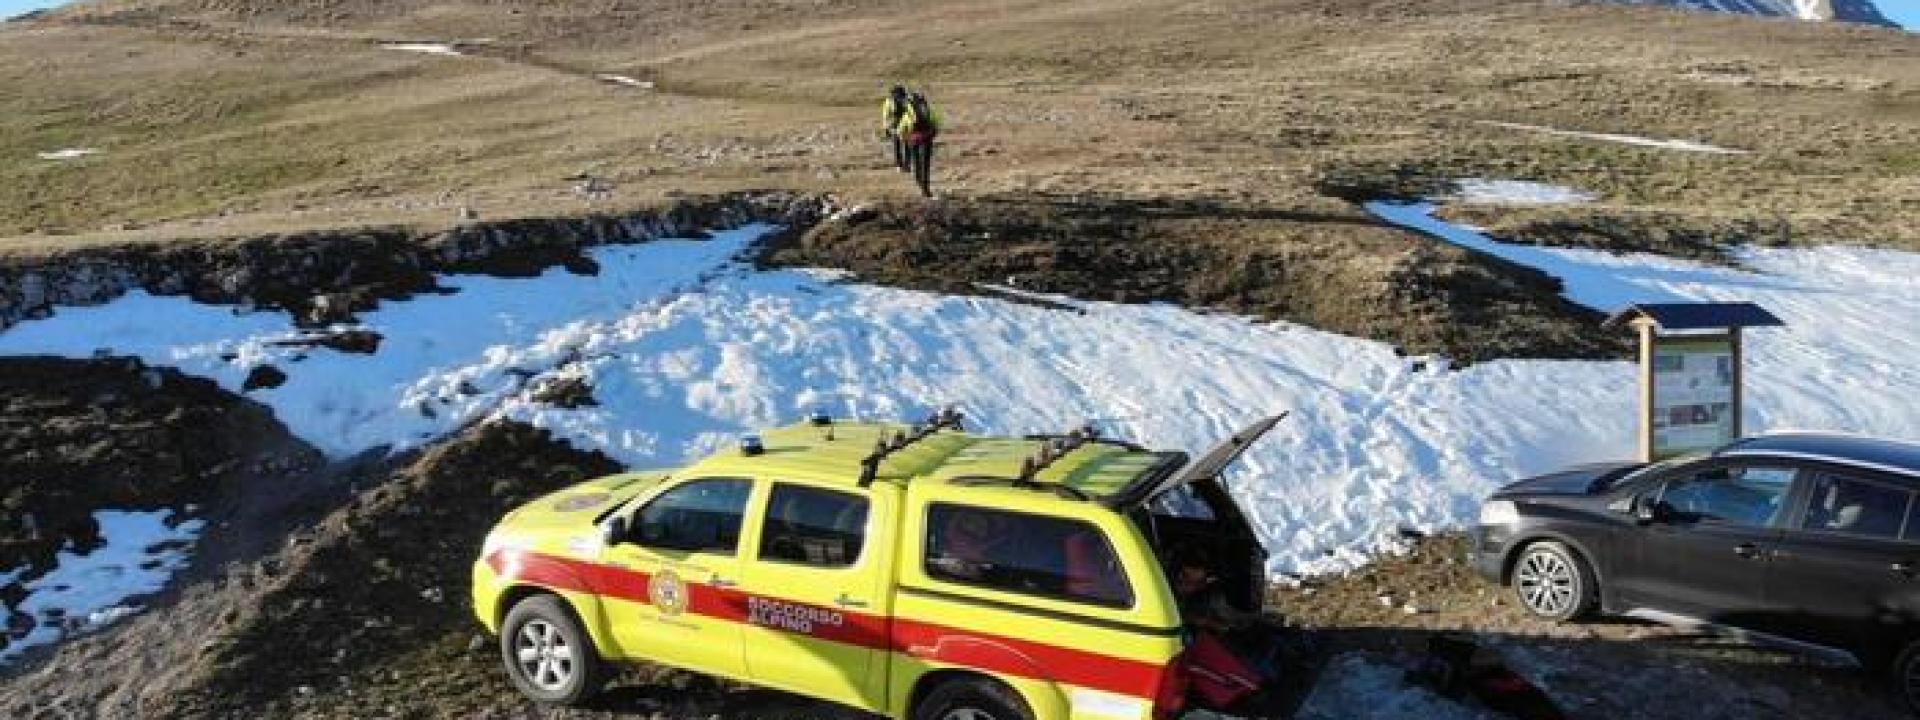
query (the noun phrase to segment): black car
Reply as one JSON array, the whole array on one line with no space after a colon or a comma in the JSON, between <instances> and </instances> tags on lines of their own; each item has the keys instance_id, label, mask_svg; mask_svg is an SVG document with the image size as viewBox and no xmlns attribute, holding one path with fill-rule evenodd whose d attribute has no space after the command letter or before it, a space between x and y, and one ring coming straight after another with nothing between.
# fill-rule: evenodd
<instances>
[{"instance_id":1,"label":"black car","mask_svg":"<svg viewBox=\"0 0 1920 720\"><path fill-rule=\"evenodd\" d=\"M1484 504L1469 553L1480 574L1512 587L1521 606L1543 619L1570 620L1595 611L1713 629L1859 663L1868 669L1888 669L1910 707L1920 705L1920 444L1831 434L1781 434L1742 440L1713 451L1650 464L1597 464L1517 482L1498 491Z\"/></svg>"}]
</instances>

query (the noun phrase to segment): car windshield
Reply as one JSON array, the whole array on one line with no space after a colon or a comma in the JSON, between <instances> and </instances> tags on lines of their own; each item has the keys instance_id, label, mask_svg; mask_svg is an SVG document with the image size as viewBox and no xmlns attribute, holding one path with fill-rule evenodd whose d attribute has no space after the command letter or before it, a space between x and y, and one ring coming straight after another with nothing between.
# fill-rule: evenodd
<instances>
[{"instance_id":1,"label":"car windshield","mask_svg":"<svg viewBox=\"0 0 1920 720\"><path fill-rule=\"evenodd\" d=\"M1599 486L1602 491L1610 491L1624 486L1642 478L1658 474L1664 471L1704 459L1709 456L1708 452L1703 451L1678 455L1658 462L1621 472L1606 480Z\"/></svg>"}]
</instances>

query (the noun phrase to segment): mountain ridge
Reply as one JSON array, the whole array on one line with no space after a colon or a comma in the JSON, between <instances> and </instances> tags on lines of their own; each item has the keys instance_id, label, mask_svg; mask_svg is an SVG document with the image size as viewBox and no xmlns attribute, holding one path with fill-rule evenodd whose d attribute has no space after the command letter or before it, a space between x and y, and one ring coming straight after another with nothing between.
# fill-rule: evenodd
<instances>
[{"instance_id":1,"label":"mountain ridge","mask_svg":"<svg viewBox=\"0 0 1920 720\"><path fill-rule=\"evenodd\" d=\"M1687 10L1788 18L1810 21L1847 22L1897 28L1902 27L1880 10L1875 0L1606 0L1613 4L1663 6Z\"/></svg>"}]
</instances>

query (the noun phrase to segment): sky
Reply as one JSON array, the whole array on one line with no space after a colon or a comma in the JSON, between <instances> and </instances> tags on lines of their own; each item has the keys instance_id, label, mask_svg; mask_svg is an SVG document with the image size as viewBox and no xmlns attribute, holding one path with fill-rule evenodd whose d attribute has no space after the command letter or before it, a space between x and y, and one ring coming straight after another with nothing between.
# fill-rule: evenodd
<instances>
[{"instance_id":1,"label":"sky","mask_svg":"<svg viewBox=\"0 0 1920 720\"><path fill-rule=\"evenodd\" d=\"M65 0L0 0L0 18L12 17L32 10L45 8L65 4Z\"/></svg>"},{"instance_id":2,"label":"sky","mask_svg":"<svg viewBox=\"0 0 1920 720\"><path fill-rule=\"evenodd\" d=\"M1910 30L1920 32L1920 0L1876 0L1876 4L1882 12L1886 16Z\"/></svg>"}]
</instances>

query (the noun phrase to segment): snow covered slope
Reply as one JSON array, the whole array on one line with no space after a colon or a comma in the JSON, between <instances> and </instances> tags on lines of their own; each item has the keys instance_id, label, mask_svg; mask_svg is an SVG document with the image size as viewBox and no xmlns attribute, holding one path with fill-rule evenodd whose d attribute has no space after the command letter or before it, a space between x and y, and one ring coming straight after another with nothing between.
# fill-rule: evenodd
<instances>
[{"instance_id":1,"label":"snow covered slope","mask_svg":"<svg viewBox=\"0 0 1920 720\"><path fill-rule=\"evenodd\" d=\"M1785 17L1816 21L1842 21L1899 27L1875 5L1877 0L1611 0L1619 4L1662 5L1687 9L1778 17ZM1911 2L1915 0L1879 0L1893 2Z\"/></svg>"},{"instance_id":2,"label":"snow covered slope","mask_svg":"<svg viewBox=\"0 0 1920 720\"><path fill-rule=\"evenodd\" d=\"M334 454L418 445L479 417L521 418L637 466L670 466L729 443L738 433L794 420L817 406L854 417L911 418L953 401L989 433L1019 433L1066 428L1086 418L1103 418L1106 430L1153 445L1198 450L1252 418L1288 407L1296 412L1232 477L1280 571L1338 571L1393 543L1398 529L1454 527L1471 519L1481 497L1507 480L1577 462L1624 458L1633 451L1634 369L1626 362L1501 361L1445 372L1443 362L1399 357L1385 345L1301 327L1159 305L1119 305L1058 299L1069 311L992 299L944 296L848 283L827 272L758 272L733 260L765 228L749 228L702 240L595 249L600 275L584 278L556 270L534 279L447 277L459 293L384 304L363 322L387 338L374 356L275 345L293 334L286 316L195 304L183 298L132 295L101 307L67 309L0 334L0 353L91 356L98 347L181 368L238 390L251 367L269 362L290 376L282 387L252 392L299 436ZM1920 395L1920 300L1905 290L1920 271L1920 255L1843 248L1753 251L1744 256L1757 272L1704 267L1671 259L1501 245L1464 229L1435 225L1429 231L1567 278L1572 299L1606 309L1631 299L1742 298L1759 301L1786 319L1790 328L1753 334L1750 428L1819 428L1920 438L1920 415L1902 400ZM538 389L566 377L585 381L598 404L568 409L537 401ZM1409 224L1434 221L1414 205L1393 218Z\"/></svg>"}]
</instances>

